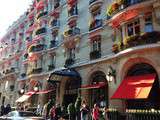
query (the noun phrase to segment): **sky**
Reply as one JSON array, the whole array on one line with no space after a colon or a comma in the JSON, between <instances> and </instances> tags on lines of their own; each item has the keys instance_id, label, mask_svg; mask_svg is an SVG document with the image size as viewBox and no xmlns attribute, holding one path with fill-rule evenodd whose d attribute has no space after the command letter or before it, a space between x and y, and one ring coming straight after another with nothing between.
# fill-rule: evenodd
<instances>
[{"instance_id":1,"label":"sky","mask_svg":"<svg viewBox=\"0 0 160 120\"><path fill-rule=\"evenodd\" d=\"M8 27L15 21L25 12L26 12L30 5L31 5L32 1L33 0L1 0L0 7L0 38L2 38L5 34Z\"/></svg>"}]
</instances>

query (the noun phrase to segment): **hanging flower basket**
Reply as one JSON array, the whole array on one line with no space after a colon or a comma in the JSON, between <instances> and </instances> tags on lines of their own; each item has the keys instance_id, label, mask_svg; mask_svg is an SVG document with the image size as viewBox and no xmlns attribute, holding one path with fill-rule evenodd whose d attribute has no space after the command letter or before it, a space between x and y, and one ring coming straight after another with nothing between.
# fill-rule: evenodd
<instances>
[{"instance_id":1,"label":"hanging flower basket","mask_svg":"<svg viewBox=\"0 0 160 120\"><path fill-rule=\"evenodd\" d=\"M116 11L119 7L119 4L117 3L113 3L112 6L112 11Z\"/></svg>"},{"instance_id":2,"label":"hanging flower basket","mask_svg":"<svg viewBox=\"0 0 160 120\"><path fill-rule=\"evenodd\" d=\"M112 48L112 52L117 53L119 52L119 47L117 43L113 44Z\"/></svg>"}]
</instances>

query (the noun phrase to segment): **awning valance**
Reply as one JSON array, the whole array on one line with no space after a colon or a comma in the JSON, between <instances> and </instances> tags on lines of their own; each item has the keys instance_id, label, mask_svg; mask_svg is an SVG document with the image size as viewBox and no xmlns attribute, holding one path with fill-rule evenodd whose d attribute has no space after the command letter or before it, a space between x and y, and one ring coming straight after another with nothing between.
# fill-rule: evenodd
<instances>
[{"instance_id":1,"label":"awning valance","mask_svg":"<svg viewBox=\"0 0 160 120\"><path fill-rule=\"evenodd\" d=\"M21 103L27 100L34 94L36 93L33 91L31 91L26 93L16 100L16 103L19 103L17 102Z\"/></svg>"},{"instance_id":2,"label":"awning valance","mask_svg":"<svg viewBox=\"0 0 160 120\"><path fill-rule=\"evenodd\" d=\"M46 94L53 91L54 90L43 90L36 92L36 94Z\"/></svg>"},{"instance_id":3,"label":"awning valance","mask_svg":"<svg viewBox=\"0 0 160 120\"><path fill-rule=\"evenodd\" d=\"M147 75L132 76L126 77L122 82L111 98L112 99L144 99L148 98L150 92L153 84L155 80L156 76L156 74L145 74Z\"/></svg>"},{"instance_id":4,"label":"awning valance","mask_svg":"<svg viewBox=\"0 0 160 120\"><path fill-rule=\"evenodd\" d=\"M87 89L96 89L104 87L106 84L107 83L100 83L96 84L92 84L86 85L82 85L80 89L79 87L80 90Z\"/></svg>"},{"instance_id":5,"label":"awning valance","mask_svg":"<svg viewBox=\"0 0 160 120\"><path fill-rule=\"evenodd\" d=\"M55 70L52 74L51 72L50 79L52 75L64 76L69 77L80 77L79 73L75 70L70 68L63 68L59 70Z\"/></svg>"}]
</instances>

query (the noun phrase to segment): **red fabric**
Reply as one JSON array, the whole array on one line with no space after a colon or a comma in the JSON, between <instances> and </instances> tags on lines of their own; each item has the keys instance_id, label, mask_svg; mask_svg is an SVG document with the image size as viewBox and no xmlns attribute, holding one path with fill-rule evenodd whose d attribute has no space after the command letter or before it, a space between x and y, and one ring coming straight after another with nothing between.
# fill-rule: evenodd
<instances>
[{"instance_id":1,"label":"red fabric","mask_svg":"<svg viewBox=\"0 0 160 120\"><path fill-rule=\"evenodd\" d=\"M92 118L93 116L93 120L99 120L99 108L95 107L97 108L93 108L92 115L93 113Z\"/></svg>"},{"instance_id":2,"label":"red fabric","mask_svg":"<svg viewBox=\"0 0 160 120\"><path fill-rule=\"evenodd\" d=\"M81 89L95 89L103 87L107 84L104 83L100 83L98 84L85 85L83 85L82 84Z\"/></svg>"},{"instance_id":3,"label":"red fabric","mask_svg":"<svg viewBox=\"0 0 160 120\"><path fill-rule=\"evenodd\" d=\"M38 2L36 6L36 9L39 10L43 9L45 5L44 1L42 0Z\"/></svg>"},{"instance_id":4,"label":"red fabric","mask_svg":"<svg viewBox=\"0 0 160 120\"><path fill-rule=\"evenodd\" d=\"M143 99L148 98L150 91L155 80L156 75L154 74L148 74L144 75L134 76L129 76L124 79L121 83L120 85L111 98L112 99Z\"/></svg>"},{"instance_id":5,"label":"red fabric","mask_svg":"<svg viewBox=\"0 0 160 120\"><path fill-rule=\"evenodd\" d=\"M67 0L67 4L71 7L76 3L76 0Z\"/></svg>"},{"instance_id":6,"label":"red fabric","mask_svg":"<svg viewBox=\"0 0 160 120\"><path fill-rule=\"evenodd\" d=\"M30 33L34 31L34 30L37 26L38 25L34 24L28 28L26 32L26 33Z\"/></svg>"},{"instance_id":7,"label":"red fabric","mask_svg":"<svg viewBox=\"0 0 160 120\"><path fill-rule=\"evenodd\" d=\"M42 90L40 91L39 91L35 94L46 94L54 90Z\"/></svg>"},{"instance_id":8,"label":"red fabric","mask_svg":"<svg viewBox=\"0 0 160 120\"><path fill-rule=\"evenodd\" d=\"M112 27L114 28L118 27L121 23L129 20L134 18L139 15L139 11L136 9L132 9L134 10L129 10L118 15L114 17L113 16Z\"/></svg>"}]
</instances>

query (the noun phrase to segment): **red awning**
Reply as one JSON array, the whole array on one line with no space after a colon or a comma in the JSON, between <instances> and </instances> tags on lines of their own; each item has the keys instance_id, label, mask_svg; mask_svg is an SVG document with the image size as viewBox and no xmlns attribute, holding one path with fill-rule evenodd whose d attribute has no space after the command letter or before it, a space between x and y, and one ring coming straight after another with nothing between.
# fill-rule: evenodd
<instances>
[{"instance_id":1,"label":"red awning","mask_svg":"<svg viewBox=\"0 0 160 120\"><path fill-rule=\"evenodd\" d=\"M54 90L42 90L35 93L38 94L46 94Z\"/></svg>"},{"instance_id":2,"label":"red awning","mask_svg":"<svg viewBox=\"0 0 160 120\"><path fill-rule=\"evenodd\" d=\"M126 77L122 82L116 91L111 98L112 99L144 99L148 98L150 91L155 80L156 75L154 74L145 74L147 75L132 76Z\"/></svg>"},{"instance_id":3,"label":"red awning","mask_svg":"<svg viewBox=\"0 0 160 120\"><path fill-rule=\"evenodd\" d=\"M96 84L86 85L82 85L80 89L97 89L105 86L107 84L103 83L100 83Z\"/></svg>"},{"instance_id":4,"label":"red awning","mask_svg":"<svg viewBox=\"0 0 160 120\"><path fill-rule=\"evenodd\" d=\"M45 5L44 1L42 0L38 2L36 6L36 9L39 10L43 9Z\"/></svg>"},{"instance_id":5,"label":"red awning","mask_svg":"<svg viewBox=\"0 0 160 120\"><path fill-rule=\"evenodd\" d=\"M35 95L35 92L33 91L28 92L26 93L16 100L17 104L19 101L20 103L25 101L29 99L34 93Z\"/></svg>"}]
</instances>

